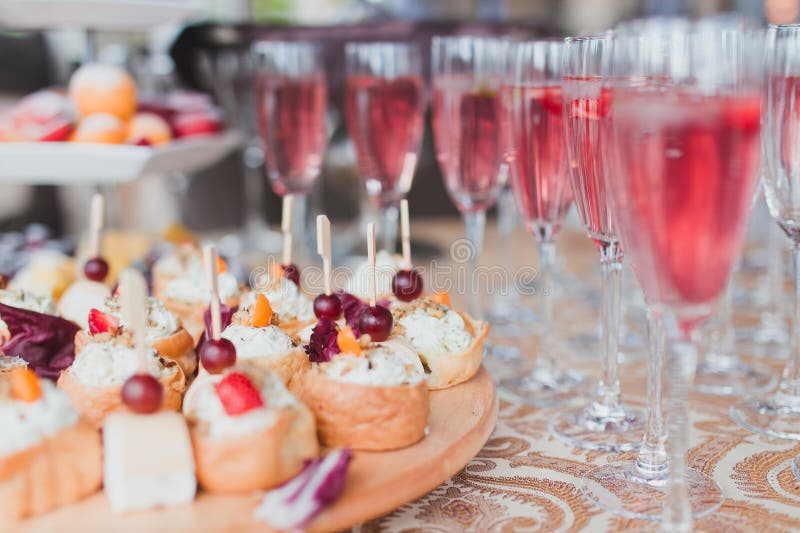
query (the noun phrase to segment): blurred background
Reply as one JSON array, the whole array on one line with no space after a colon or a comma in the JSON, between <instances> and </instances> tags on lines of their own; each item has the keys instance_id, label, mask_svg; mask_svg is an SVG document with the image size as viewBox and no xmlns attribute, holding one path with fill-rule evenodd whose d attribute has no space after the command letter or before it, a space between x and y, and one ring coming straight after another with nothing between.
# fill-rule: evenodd
<instances>
[{"instance_id":1,"label":"blurred background","mask_svg":"<svg viewBox=\"0 0 800 533\"><path fill-rule=\"evenodd\" d=\"M395 40L419 42L427 64L431 36L439 34L500 34L515 37L562 36L603 31L623 19L656 14L704 14L733 11L763 22L791 22L797 18L799 0L243 0L87 1L0 0L0 98L6 106L24 95L45 87L66 85L72 72L88 59L120 65L134 75L141 94L153 96L183 88L208 92L224 113L227 126L244 133L246 153L233 153L213 166L191 174L149 175L114 191L116 214L110 223L123 228L157 232L176 222L193 231L236 232L245 222L244 198L262 196L255 210L273 225L280 217L280 201L268 187L254 128L251 79L246 58L251 43L260 39L312 40L323 44L329 95L328 123L329 142L319 179L309 200L309 213L328 212L339 225L358 227L358 220L370 208L357 175L355 154L342 116L345 41ZM87 199L94 186L18 185L0 182L0 231L20 230L32 222L42 222L55 236L72 235L85 228ZM456 212L445 192L435 157L428 113L422 151L409 198L415 216L454 216ZM245 173L261 183L263 195L245 195ZM134 9L113 19L113 8L124 4ZM422 71L429 76L429 64Z\"/></svg>"}]
</instances>

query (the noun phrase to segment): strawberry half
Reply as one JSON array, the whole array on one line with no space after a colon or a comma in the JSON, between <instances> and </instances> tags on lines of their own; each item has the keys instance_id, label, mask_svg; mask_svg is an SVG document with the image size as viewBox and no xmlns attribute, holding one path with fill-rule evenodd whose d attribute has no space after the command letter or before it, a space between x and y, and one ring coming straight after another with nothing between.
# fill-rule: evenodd
<instances>
[{"instance_id":1,"label":"strawberry half","mask_svg":"<svg viewBox=\"0 0 800 533\"><path fill-rule=\"evenodd\" d=\"M117 332L120 326L120 322L118 318L112 315L103 312L93 307L90 311L88 319L89 334L94 335L109 332L113 334Z\"/></svg>"},{"instance_id":2,"label":"strawberry half","mask_svg":"<svg viewBox=\"0 0 800 533\"><path fill-rule=\"evenodd\" d=\"M217 394L226 413L230 416L236 416L247 412L256 408L263 407L263 401L259 392L255 387L250 379L246 374L239 372L233 372L228 374L218 383L214 385Z\"/></svg>"}]
</instances>

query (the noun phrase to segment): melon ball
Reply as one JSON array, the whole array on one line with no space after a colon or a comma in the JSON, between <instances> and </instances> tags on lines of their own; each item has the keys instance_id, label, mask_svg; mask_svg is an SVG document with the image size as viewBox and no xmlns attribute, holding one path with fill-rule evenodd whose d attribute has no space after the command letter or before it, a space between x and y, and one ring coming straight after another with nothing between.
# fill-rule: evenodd
<instances>
[{"instance_id":1,"label":"melon ball","mask_svg":"<svg viewBox=\"0 0 800 533\"><path fill-rule=\"evenodd\" d=\"M72 142L89 143L119 144L125 141L127 130L126 125L117 117L113 115L105 113L97 113L85 117L79 123L71 138Z\"/></svg>"},{"instance_id":2,"label":"melon ball","mask_svg":"<svg viewBox=\"0 0 800 533\"><path fill-rule=\"evenodd\" d=\"M80 117L98 113L105 113L113 115L124 121L129 120L134 115L136 108L136 85L130 74L120 67L105 64L91 63L82 66L73 73L69 85L69 94Z\"/></svg>"},{"instance_id":3,"label":"melon ball","mask_svg":"<svg viewBox=\"0 0 800 533\"><path fill-rule=\"evenodd\" d=\"M172 138L172 132L168 122L155 113L145 112L138 113L133 117L128 125L126 143L133 144L140 144L143 142L150 145L157 145L169 142Z\"/></svg>"}]
</instances>

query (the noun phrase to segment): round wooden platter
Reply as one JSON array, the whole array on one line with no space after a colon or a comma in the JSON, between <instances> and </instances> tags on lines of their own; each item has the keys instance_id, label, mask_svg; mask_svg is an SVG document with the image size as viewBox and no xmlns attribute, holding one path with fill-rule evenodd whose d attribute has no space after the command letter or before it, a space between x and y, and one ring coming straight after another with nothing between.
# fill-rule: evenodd
<instances>
[{"instance_id":1,"label":"round wooden platter","mask_svg":"<svg viewBox=\"0 0 800 533\"><path fill-rule=\"evenodd\" d=\"M453 388L432 392L429 419L429 434L419 443L403 449L386 452L355 452L350 468L345 489L340 498L316 517L307 530L314 532L340 531L385 514L424 495L460 471L481 449L494 429L498 412L498 402L493 380L482 367L471 380ZM235 531L239 533L253 531L270 531L265 523L254 520L253 511L260 500L259 496L221 496L201 492L192 505L161 510L121 514L112 513L102 492L79 503L21 523L13 531L23 533L61 531L132 533L155 532L212 532Z\"/></svg>"}]
</instances>

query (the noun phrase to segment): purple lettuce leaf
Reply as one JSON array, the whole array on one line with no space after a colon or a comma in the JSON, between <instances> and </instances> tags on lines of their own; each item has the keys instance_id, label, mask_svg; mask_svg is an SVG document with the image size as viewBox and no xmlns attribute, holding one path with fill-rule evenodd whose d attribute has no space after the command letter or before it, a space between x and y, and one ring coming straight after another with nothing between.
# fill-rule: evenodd
<instances>
[{"instance_id":1,"label":"purple lettuce leaf","mask_svg":"<svg viewBox=\"0 0 800 533\"><path fill-rule=\"evenodd\" d=\"M318 363L330 361L332 357L340 352L337 342L337 331L335 322L328 318L321 318L314 327L308 344L303 347L310 361Z\"/></svg>"},{"instance_id":2,"label":"purple lettuce leaf","mask_svg":"<svg viewBox=\"0 0 800 533\"><path fill-rule=\"evenodd\" d=\"M290 530L303 528L320 512L328 505L335 501L343 492L352 455L349 448L331 450L325 457L310 460L298 475L282 485L268 492L254 512L256 518L267 522L275 528Z\"/></svg>"},{"instance_id":3,"label":"purple lettuce leaf","mask_svg":"<svg viewBox=\"0 0 800 533\"><path fill-rule=\"evenodd\" d=\"M341 291L338 294L342 303L343 313L347 324L353 331L356 337L360 337L359 322L361 316L364 310L368 308L368 304L359 298L349 293Z\"/></svg>"},{"instance_id":4,"label":"purple lettuce leaf","mask_svg":"<svg viewBox=\"0 0 800 533\"><path fill-rule=\"evenodd\" d=\"M8 326L10 338L2 347L3 352L10 356L17 356L25 360L28 364L39 376L53 380L57 379L61 371L67 369L74 361L74 338L80 327L71 321L58 317L15 307L0 304L0 317Z\"/></svg>"},{"instance_id":5,"label":"purple lettuce leaf","mask_svg":"<svg viewBox=\"0 0 800 533\"><path fill-rule=\"evenodd\" d=\"M222 331L229 326L235 313L238 309L238 306L232 307L227 307L224 303L220 303L220 308L221 330ZM205 328L197 344L196 350L199 350L202 345L210 335L209 333L212 327L210 306L204 310L204 318Z\"/></svg>"}]
</instances>

